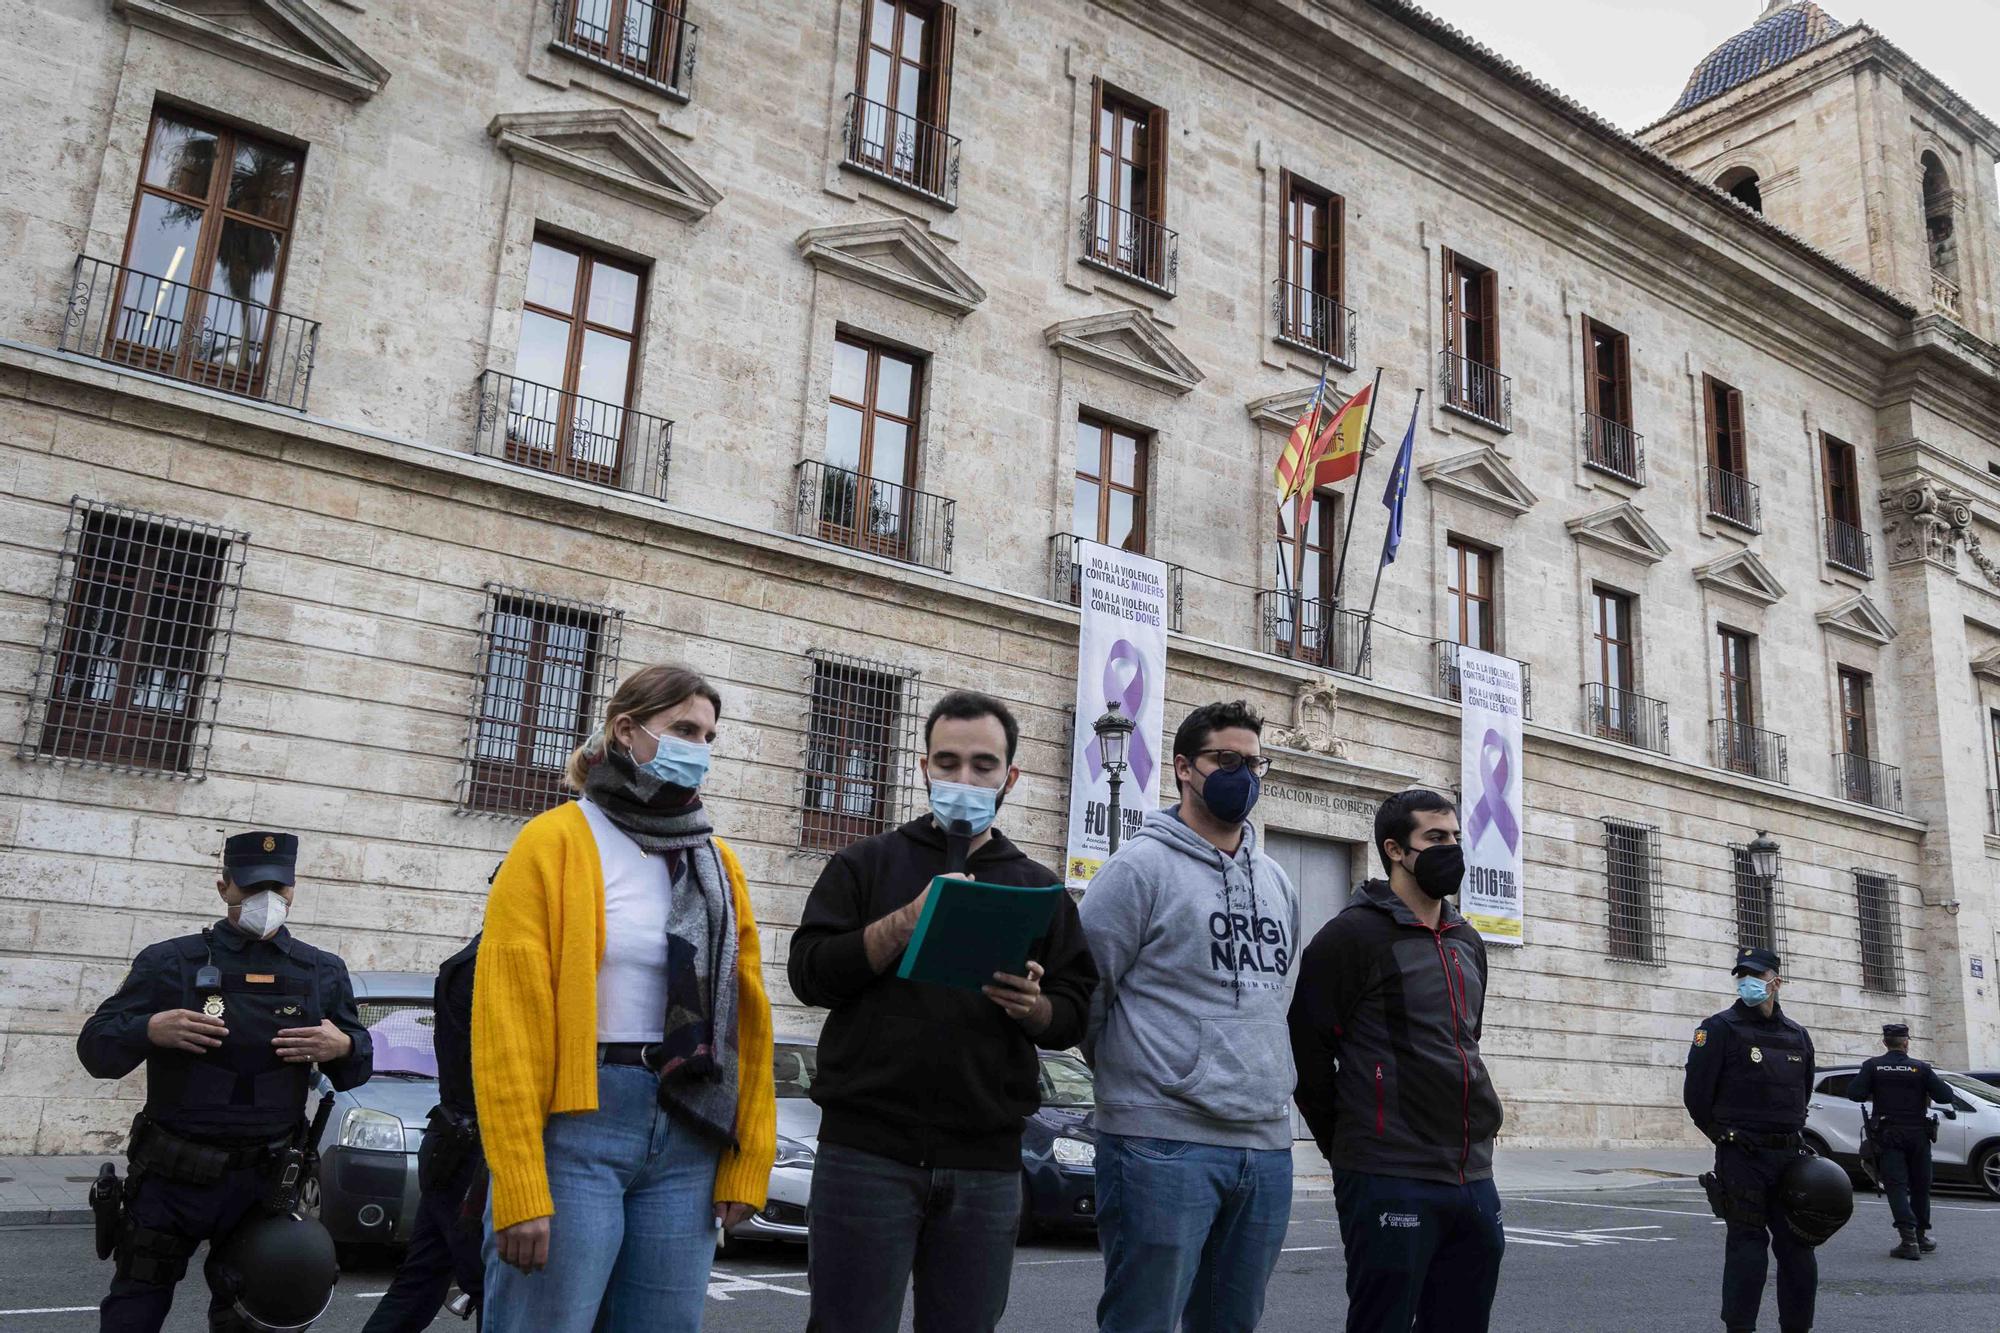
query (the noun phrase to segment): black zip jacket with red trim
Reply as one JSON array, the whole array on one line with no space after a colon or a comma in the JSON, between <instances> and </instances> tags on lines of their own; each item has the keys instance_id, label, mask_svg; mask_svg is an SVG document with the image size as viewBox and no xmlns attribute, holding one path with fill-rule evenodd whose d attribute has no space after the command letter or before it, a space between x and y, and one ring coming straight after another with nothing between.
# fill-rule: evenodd
<instances>
[{"instance_id":1,"label":"black zip jacket with red trim","mask_svg":"<svg viewBox=\"0 0 2000 1333\"><path fill-rule=\"evenodd\" d=\"M1451 1183L1491 1178L1494 1139L1503 1121L1502 1106L1479 1053L1488 967L1485 942L1447 901L1436 931L1424 925L1379 878L1358 886L1341 912L1319 931L1303 954L1288 1019L1299 1084L1295 1098L1315 1140L1334 1169Z\"/></svg>"}]
</instances>

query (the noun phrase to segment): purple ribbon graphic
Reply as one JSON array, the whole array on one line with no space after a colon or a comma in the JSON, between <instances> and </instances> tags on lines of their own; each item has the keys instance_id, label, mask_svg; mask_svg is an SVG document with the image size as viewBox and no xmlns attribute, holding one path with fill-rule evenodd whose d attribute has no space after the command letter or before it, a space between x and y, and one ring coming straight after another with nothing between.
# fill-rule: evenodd
<instances>
[{"instance_id":1,"label":"purple ribbon graphic","mask_svg":"<svg viewBox=\"0 0 2000 1333\"><path fill-rule=\"evenodd\" d=\"M1137 723L1128 743L1129 764L1133 778L1143 789L1148 783L1153 771L1154 762L1144 734L1142 716L1146 695L1146 682L1143 656L1129 640L1120 639L1115 642L1105 664L1102 687L1105 698L1118 700L1122 710ZM1099 742L1093 738L1086 750L1086 760L1095 776L1101 776L1104 771ZM1122 662L1131 663L1131 677L1120 693L1116 667Z\"/></svg>"},{"instance_id":2,"label":"purple ribbon graphic","mask_svg":"<svg viewBox=\"0 0 2000 1333\"><path fill-rule=\"evenodd\" d=\"M1489 729L1483 738L1480 759L1482 793L1467 821L1468 843L1476 845L1488 826L1497 828L1509 852L1518 852L1520 830L1506 798L1511 772L1507 746L1497 730Z\"/></svg>"}]
</instances>

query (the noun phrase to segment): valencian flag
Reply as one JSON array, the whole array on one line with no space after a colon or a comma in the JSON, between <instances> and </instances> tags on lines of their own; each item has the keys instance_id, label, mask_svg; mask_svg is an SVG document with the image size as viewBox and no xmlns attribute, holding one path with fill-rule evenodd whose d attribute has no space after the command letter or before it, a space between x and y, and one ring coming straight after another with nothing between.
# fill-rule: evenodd
<instances>
[{"instance_id":1,"label":"valencian flag","mask_svg":"<svg viewBox=\"0 0 2000 1333\"><path fill-rule=\"evenodd\" d=\"M1354 476L1359 468L1371 416L1373 385L1364 388L1329 415L1322 405L1325 387L1323 378L1319 390L1291 434L1275 471L1281 501L1312 493L1316 488L1338 483Z\"/></svg>"}]
</instances>

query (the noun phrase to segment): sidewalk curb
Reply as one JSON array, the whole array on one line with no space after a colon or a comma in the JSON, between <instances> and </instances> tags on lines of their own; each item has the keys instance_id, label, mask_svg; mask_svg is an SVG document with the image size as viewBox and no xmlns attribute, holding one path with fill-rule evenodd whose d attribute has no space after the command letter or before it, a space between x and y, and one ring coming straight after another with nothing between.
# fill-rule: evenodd
<instances>
[{"instance_id":1,"label":"sidewalk curb","mask_svg":"<svg viewBox=\"0 0 2000 1333\"><path fill-rule=\"evenodd\" d=\"M95 1216L88 1207L78 1208L31 1209L0 1209L0 1228L7 1228L42 1225L72 1225L92 1222Z\"/></svg>"}]
</instances>

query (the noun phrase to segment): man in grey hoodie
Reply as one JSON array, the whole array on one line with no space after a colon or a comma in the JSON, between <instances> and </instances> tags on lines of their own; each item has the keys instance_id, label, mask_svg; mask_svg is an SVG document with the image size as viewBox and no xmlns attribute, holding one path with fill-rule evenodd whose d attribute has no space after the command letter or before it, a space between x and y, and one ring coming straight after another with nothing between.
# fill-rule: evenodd
<instances>
[{"instance_id":1,"label":"man in grey hoodie","mask_svg":"<svg viewBox=\"0 0 2000 1333\"><path fill-rule=\"evenodd\" d=\"M1255 1328L1288 1225L1292 1182L1290 1102L1295 1082L1286 1022L1287 980L1298 952L1299 898L1282 869L1259 849L1249 816L1269 762L1261 756L1261 719L1245 702L1198 707L1179 727L1173 746L1180 805L1156 812L1092 880L1080 912L1100 981L1093 997L1086 1048L1096 1072L1098 1232L1107 1267L1097 1326L1108 1333L1246 1333Z\"/></svg>"}]
</instances>

